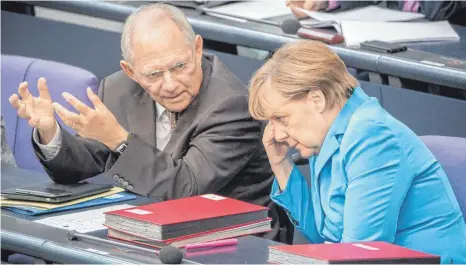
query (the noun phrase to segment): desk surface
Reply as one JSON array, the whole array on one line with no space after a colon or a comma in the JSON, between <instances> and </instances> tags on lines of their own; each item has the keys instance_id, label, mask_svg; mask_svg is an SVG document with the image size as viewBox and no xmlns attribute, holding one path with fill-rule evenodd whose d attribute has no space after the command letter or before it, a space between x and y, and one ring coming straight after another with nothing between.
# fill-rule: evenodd
<instances>
[{"instance_id":1,"label":"desk surface","mask_svg":"<svg viewBox=\"0 0 466 265\"><path fill-rule=\"evenodd\" d=\"M5 210L1 210L2 227L1 232L1 238L2 248L27 255L34 255L47 260L60 263L153 263L160 263L159 259L154 255L140 251L121 248L87 240L77 241L70 241L67 237L67 230L47 226L33 221L41 218L71 213L85 210L87 209L77 209L79 210L68 211L38 216L27 216L18 214ZM266 264L268 257L268 246L280 244L276 242L253 236L240 237L238 246L224 247L206 250L192 251L185 253L185 263L220 264ZM2 188L17 187L25 183L50 181L48 177L43 174L6 166L2 166ZM152 199L139 196L136 200L121 202L136 205L151 203ZM88 234L101 238L106 238L107 230L99 230ZM93 182L105 183L107 181L99 176L89 180ZM90 208L108 207L107 205ZM114 241L118 240L108 239Z\"/></svg>"},{"instance_id":2,"label":"desk surface","mask_svg":"<svg viewBox=\"0 0 466 265\"><path fill-rule=\"evenodd\" d=\"M442 66L425 63L413 58L423 57L426 55L417 53L414 57L399 53L393 55L368 52L363 50L346 48L341 46L330 46L342 59L348 67L374 72L397 77L405 78L462 89L466 89L466 62L459 64L453 59L455 63ZM205 15L196 9L182 8L196 32L207 39L237 45L273 51L285 43L296 40L297 36L284 34L279 27L270 25L251 22L246 23ZM116 2L94 1L51 1L42 1L38 2L26 1L30 4L112 20L123 21L139 6L148 1L120 1ZM460 27L455 27L462 37L462 41L437 43L409 44L410 47L437 53L441 56L453 56L459 58L466 58L465 44L466 30Z\"/></svg>"}]
</instances>

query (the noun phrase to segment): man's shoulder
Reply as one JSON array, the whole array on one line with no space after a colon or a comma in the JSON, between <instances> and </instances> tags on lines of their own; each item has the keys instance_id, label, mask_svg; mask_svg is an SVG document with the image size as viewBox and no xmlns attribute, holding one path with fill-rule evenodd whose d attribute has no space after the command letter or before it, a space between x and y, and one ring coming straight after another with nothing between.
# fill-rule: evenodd
<instances>
[{"instance_id":1,"label":"man's shoulder","mask_svg":"<svg viewBox=\"0 0 466 265\"><path fill-rule=\"evenodd\" d=\"M124 71L120 70L104 78L103 84L104 88L107 87L111 87L112 91L119 90L127 91L131 91L131 88L138 89L140 88L139 85L125 74Z\"/></svg>"},{"instance_id":2,"label":"man's shoulder","mask_svg":"<svg viewBox=\"0 0 466 265\"><path fill-rule=\"evenodd\" d=\"M240 93L246 93L246 85L227 67L219 57L214 55L212 62L212 72L210 80L211 85L218 87L216 91L220 90L222 94L234 95Z\"/></svg>"},{"instance_id":3,"label":"man's shoulder","mask_svg":"<svg viewBox=\"0 0 466 265\"><path fill-rule=\"evenodd\" d=\"M205 97L204 96L204 101L211 102L207 104L212 108L212 100L219 103L226 100L233 99L244 98L244 101L248 101L246 99L247 94L246 85L238 79L234 73L216 56L212 56L212 71L209 78L208 90Z\"/></svg>"}]
</instances>

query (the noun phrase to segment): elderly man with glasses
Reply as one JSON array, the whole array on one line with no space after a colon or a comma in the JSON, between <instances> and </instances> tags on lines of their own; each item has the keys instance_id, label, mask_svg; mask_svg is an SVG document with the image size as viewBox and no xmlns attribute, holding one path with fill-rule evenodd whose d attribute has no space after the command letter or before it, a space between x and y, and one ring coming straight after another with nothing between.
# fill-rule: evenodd
<instances>
[{"instance_id":1,"label":"elderly man with glasses","mask_svg":"<svg viewBox=\"0 0 466 265\"><path fill-rule=\"evenodd\" d=\"M30 95L26 83L19 84L18 95L11 96L10 101L21 117L29 120L30 125L34 127L33 142L38 157L53 180L59 183L74 183L104 172L116 184L130 191L146 196L157 197L166 200L208 193L214 193L270 207L270 215L274 221L272 230L266 237L277 239L279 224L276 209L269 197L273 176L261 140L261 124L249 117L245 85L215 56L203 53L203 40L193 30L183 13L173 6L158 3L141 7L128 18L124 26L121 43L123 59L120 63L122 70L107 77L102 81L97 96L88 88L88 96L94 106L88 106L66 92L62 95L77 111L68 110L51 100L45 78L38 79L39 97ZM76 131L77 137L60 128L54 117L55 111L61 120Z\"/></svg>"}]
</instances>

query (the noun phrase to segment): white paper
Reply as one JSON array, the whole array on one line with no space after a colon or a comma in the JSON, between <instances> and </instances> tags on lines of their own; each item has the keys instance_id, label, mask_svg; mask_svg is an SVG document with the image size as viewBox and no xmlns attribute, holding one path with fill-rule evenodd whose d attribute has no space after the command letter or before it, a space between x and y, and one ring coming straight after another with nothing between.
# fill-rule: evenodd
<instances>
[{"instance_id":1,"label":"white paper","mask_svg":"<svg viewBox=\"0 0 466 265\"><path fill-rule=\"evenodd\" d=\"M285 1L267 0L269 1L250 1L240 2L214 7L209 9L218 13L228 16L238 16L246 18L259 19L263 19L290 14L291 14L291 10L286 6ZM208 10L205 12L209 14Z\"/></svg>"},{"instance_id":2,"label":"white paper","mask_svg":"<svg viewBox=\"0 0 466 265\"><path fill-rule=\"evenodd\" d=\"M212 194L204 194L206 195L201 195L201 197L212 200L217 201L223 200L227 198L218 195Z\"/></svg>"},{"instance_id":3,"label":"white paper","mask_svg":"<svg viewBox=\"0 0 466 265\"><path fill-rule=\"evenodd\" d=\"M300 8L300 10L306 14L311 18L320 21L340 21L344 20L351 21L408 21L422 18L426 17L420 13L406 12L385 8L374 5L365 7L357 8L340 12L323 12L306 10ZM308 23L305 20L304 23Z\"/></svg>"},{"instance_id":4,"label":"white paper","mask_svg":"<svg viewBox=\"0 0 466 265\"><path fill-rule=\"evenodd\" d=\"M129 208L134 206L126 204L120 205L115 205L102 208L84 211L76 213L69 214L65 214L36 220L34 222L40 223L46 225L63 229L71 230L75 230L80 233L86 233L94 231L101 230L107 228L103 224L105 220L104 212Z\"/></svg>"},{"instance_id":5,"label":"white paper","mask_svg":"<svg viewBox=\"0 0 466 265\"><path fill-rule=\"evenodd\" d=\"M458 35L451 26L448 21L426 22L372 22L370 23L358 21L341 21L341 27L345 42L348 47L358 47L361 42L373 40L383 41L391 43L443 41L455 41L460 39Z\"/></svg>"}]
</instances>

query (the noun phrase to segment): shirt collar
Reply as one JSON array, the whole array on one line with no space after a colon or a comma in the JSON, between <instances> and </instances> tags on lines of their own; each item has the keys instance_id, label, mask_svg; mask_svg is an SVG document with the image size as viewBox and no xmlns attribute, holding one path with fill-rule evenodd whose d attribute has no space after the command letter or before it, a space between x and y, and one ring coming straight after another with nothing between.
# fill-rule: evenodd
<instances>
[{"instance_id":1,"label":"shirt collar","mask_svg":"<svg viewBox=\"0 0 466 265\"><path fill-rule=\"evenodd\" d=\"M159 121L161 117L164 113L166 109L165 107L164 107L160 104L156 102L157 119L157 121Z\"/></svg>"},{"instance_id":2,"label":"shirt collar","mask_svg":"<svg viewBox=\"0 0 466 265\"><path fill-rule=\"evenodd\" d=\"M356 110L364 103L371 99L358 85L353 91L352 95L347 101L341 110L332 124L329 130L328 135L334 134L332 135L342 134L345 132L351 118Z\"/></svg>"}]
</instances>

